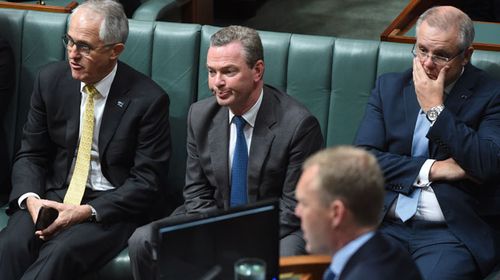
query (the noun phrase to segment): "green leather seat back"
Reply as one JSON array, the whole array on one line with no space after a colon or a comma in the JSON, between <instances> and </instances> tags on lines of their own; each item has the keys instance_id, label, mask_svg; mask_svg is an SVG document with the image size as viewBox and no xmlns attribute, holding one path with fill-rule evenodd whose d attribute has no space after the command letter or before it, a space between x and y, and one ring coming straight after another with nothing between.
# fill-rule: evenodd
<instances>
[{"instance_id":1,"label":"green leather seat back","mask_svg":"<svg viewBox=\"0 0 500 280\"><path fill-rule=\"evenodd\" d=\"M17 94L14 101L17 107L14 124L15 128L14 133L14 151L18 149L22 132L22 127L26 121L27 113L29 109L30 100L33 88L33 83L40 67L52 62L63 60L65 56L65 49L62 43L61 36L66 33L66 26L67 14L56 14L33 11L22 13L24 17L22 28L17 30L16 38L20 34L20 40L18 47L15 51L17 67L19 67L18 77ZM16 21L23 19L20 16Z\"/></svg>"},{"instance_id":2,"label":"green leather seat back","mask_svg":"<svg viewBox=\"0 0 500 280\"><path fill-rule=\"evenodd\" d=\"M493 52L489 51L475 50L472 56L471 63L479 68L483 69L487 72L493 77L500 80L500 52Z\"/></svg>"},{"instance_id":3,"label":"green leather seat back","mask_svg":"<svg viewBox=\"0 0 500 280\"><path fill-rule=\"evenodd\" d=\"M326 142L328 146L352 143L360 121L364 111L366 102L373 86L376 73L377 65L378 42L374 41L355 40L345 39L337 39L335 43L333 55L333 69L331 75L332 90L329 111L328 129Z\"/></svg>"},{"instance_id":4,"label":"green leather seat back","mask_svg":"<svg viewBox=\"0 0 500 280\"><path fill-rule=\"evenodd\" d=\"M208 87L208 74L207 70L206 65L207 52L210 44L210 36L220 29L219 27L211 26L203 26L201 30L200 45L199 54L198 77L198 88L196 97L195 101L203 99L212 95Z\"/></svg>"},{"instance_id":5,"label":"green leather seat back","mask_svg":"<svg viewBox=\"0 0 500 280\"><path fill-rule=\"evenodd\" d=\"M327 138L328 113L331 96L332 83L331 79L332 75L332 69L333 47L336 40L332 37L328 37L301 35L292 35L289 46L288 51L284 50L283 53L288 54L288 61L284 63L286 76L286 92L307 107L310 111L319 121L325 141Z\"/></svg>"},{"instance_id":6,"label":"green leather seat back","mask_svg":"<svg viewBox=\"0 0 500 280\"><path fill-rule=\"evenodd\" d=\"M403 44L387 42L381 42L379 51L377 67L377 77L382 74L390 72L400 72L412 67L413 56L411 52L413 45L407 44Z\"/></svg>"},{"instance_id":7,"label":"green leather seat back","mask_svg":"<svg viewBox=\"0 0 500 280\"><path fill-rule=\"evenodd\" d=\"M186 127L188 110L196 95L197 88L200 35L201 26L193 24L182 24L176 23L158 22L155 29L153 48L151 57L152 61L152 67L151 76L160 86L166 90L170 98L170 118L172 149L172 153L170 161L168 189L169 197L173 199L174 207L178 204L182 204L182 190L184 186L185 179L186 157L186 137L187 132Z\"/></svg>"},{"instance_id":8,"label":"green leather seat back","mask_svg":"<svg viewBox=\"0 0 500 280\"><path fill-rule=\"evenodd\" d=\"M287 71L289 56L289 47L292 34L288 33L269 32L265 31L259 31L264 50L264 59L266 67L264 75L264 82L277 88L283 91L287 91Z\"/></svg>"},{"instance_id":9,"label":"green leather seat back","mask_svg":"<svg viewBox=\"0 0 500 280\"><path fill-rule=\"evenodd\" d=\"M129 35L125 45L125 50L120 56L120 60L126 63L147 76L151 76L151 65L152 63L151 58L155 23L146 21L137 21L129 20Z\"/></svg>"}]
</instances>

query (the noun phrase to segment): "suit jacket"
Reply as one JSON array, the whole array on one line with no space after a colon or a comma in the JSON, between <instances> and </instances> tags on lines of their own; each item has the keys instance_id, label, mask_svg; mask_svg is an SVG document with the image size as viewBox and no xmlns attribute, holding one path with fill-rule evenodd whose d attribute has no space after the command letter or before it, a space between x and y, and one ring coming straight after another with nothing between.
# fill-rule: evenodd
<instances>
[{"instance_id":1,"label":"suit jacket","mask_svg":"<svg viewBox=\"0 0 500 280\"><path fill-rule=\"evenodd\" d=\"M483 273L488 273L498 256L497 237L492 232L490 227L480 217L480 200L485 191L498 190L497 184L500 167L500 83L490 78L482 71L468 64L445 101L445 108L427 134L429 141L429 159L443 160L452 157L476 182L468 179L456 181L433 181L432 186L449 228L467 247L471 252ZM386 178L386 193L384 207L384 216L399 193L410 194L413 190L413 184L426 157L411 157L412 140L417 114L420 108L417 100L411 70L401 73L386 74L379 78L373 91L355 141L357 145L370 149L377 157ZM499 205L491 205L491 211L497 211Z\"/></svg>"},{"instance_id":2,"label":"suit jacket","mask_svg":"<svg viewBox=\"0 0 500 280\"><path fill-rule=\"evenodd\" d=\"M6 133L4 127L4 122L6 109L13 94L15 77L14 62L14 57L11 48L7 41L0 37L0 160L0 185L0 194L7 196L10 190L10 162L7 151L7 146ZM0 204L4 204L6 201L0 201Z\"/></svg>"},{"instance_id":3,"label":"suit jacket","mask_svg":"<svg viewBox=\"0 0 500 280\"><path fill-rule=\"evenodd\" d=\"M116 74L111 86L102 118L98 141L99 155L103 175L116 189L104 192L98 197L89 202L96 210L102 222L121 220L135 217L144 220L144 212L149 210L158 195L159 189L166 186L166 173L170 156L169 105L168 95L157 85L147 77L119 61ZM34 192L43 197L48 190L65 190L67 186L67 179L78 143L81 95L80 90L80 81L74 80L67 62L59 62L44 67L36 78L27 120L23 130L22 142L13 167L13 189L10 196L10 211L17 209L17 200L23 193Z\"/></svg>"},{"instance_id":4,"label":"suit jacket","mask_svg":"<svg viewBox=\"0 0 500 280\"><path fill-rule=\"evenodd\" d=\"M269 198L280 198L280 218L281 238L300 228L300 222L294 214L296 204L295 195L295 186L301 173L301 166L305 159L323 146L323 139L318 121L305 107L284 93L268 86L264 86L263 100L257 115L250 148L247 176L248 196L249 203ZM188 213L212 209L228 209L230 194L230 175L228 159L229 135L229 109L218 105L214 96L195 103L190 107L188 118L186 184L184 189L185 207Z\"/></svg>"},{"instance_id":5,"label":"suit jacket","mask_svg":"<svg viewBox=\"0 0 500 280\"><path fill-rule=\"evenodd\" d=\"M382 280L390 279L411 280L417 280L421 279L420 273L415 263L407 251L389 241L379 233L374 233L376 234L364 244L350 257L339 276L339 280L357 280L361 279Z\"/></svg>"}]
</instances>

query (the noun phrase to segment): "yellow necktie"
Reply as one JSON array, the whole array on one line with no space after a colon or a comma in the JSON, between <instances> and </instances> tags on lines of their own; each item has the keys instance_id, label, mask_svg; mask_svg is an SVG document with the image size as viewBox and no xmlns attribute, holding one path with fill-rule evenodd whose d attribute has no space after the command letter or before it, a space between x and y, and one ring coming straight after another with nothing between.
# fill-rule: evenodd
<instances>
[{"instance_id":1,"label":"yellow necktie","mask_svg":"<svg viewBox=\"0 0 500 280\"><path fill-rule=\"evenodd\" d=\"M85 109L82 122L83 124L78 149L76 162L72 177L66 194L64 198L64 203L67 204L80 205L84 193L89 172L91 148L93 136L94 124L94 97L99 94L99 93L95 87L91 85L85 85L84 90L88 96L85 105Z\"/></svg>"}]
</instances>

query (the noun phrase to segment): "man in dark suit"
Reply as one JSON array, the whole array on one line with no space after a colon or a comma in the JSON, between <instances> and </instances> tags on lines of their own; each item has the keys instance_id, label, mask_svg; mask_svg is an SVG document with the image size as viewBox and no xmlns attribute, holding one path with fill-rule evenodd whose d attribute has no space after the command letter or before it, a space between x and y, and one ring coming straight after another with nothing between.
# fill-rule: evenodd
<instances>
[{"instance_id":1,"label":"man in dark suit","mask_svg":"<svg viewBox=\"0 0 500 280\"><path fill-rule=\"evenodd\" d=\"M297 216L301 218L301 224L307 245L307 250L312 253L332 254L333 258L331 263L324 276L324 280L369 279L406 279L410 280L421 279L418 269L408 253L399 245L392 243L379 233L375 232L379 219L379 214L382 209L384 194L384 181L382 172L375 157L362 149L344 146L319 151L304 163L304 170L297 186L296 196L298 201L296 212Z\"/></svg>"},{"instance_id":2,"label":"man in dark suit","mask_svg":"<svg viewBox=\"0 0 500 280\"><path fill-rule=\"evenodd\" d=\"M159 188L165 186L165 174L170 154L170 140L168 118L169 99L165 92L147 77L118 61L128 34L128 21L120 4L111 0L89 0L78 7L71 17L68 32L63 38L69 61L51 64L40 71L36 80L31 101L31 107L23 132L23 139L13 167L13 189L10 196L9 212L10 216L7 227L0 232L0 279L75 279L104 265L124 248L129 237L137 226L146 221L148 212L158 196ZM56 209L59 215L50 225L35 228L35 222L39 223L39 210L43 207ZM84 196L75 202L76 192Z\"/></svg>"},{"instance_id":3,"label":"man in dark suit","mask_svg":"<svg viewBox=\"0 0 500 280\"><path fill-rule=\"evenodd\" d=\"M498 260L498 238L480 216L480 198L498 184L500 143L500 83L488 77L486 73L469 64L473 50L474 28L469 17L456 8L444 6L430 9L421 15L417 23L417 40L413 50L413 68L405 72L387 74L379 77L370 99L356 139L356 144L372 151L378 159L386 178L386 193L381 231L410 250L425 279L476 279L487 274Z\"/></svg>"},{"instance_id":4,"label":"man in dark suit","mask_svg":"<svg viewBox=\"0 0 500 280\"><path fill-rule=\"evenodd\" d=\"M0 185L0 204L4 204L10 189L10 181L9 179L10 169L7 151L7 144L6 135L4 127L6 109L13 94L15 77L14 64L14 58L12 50L9 44L4 38L0 37L0 160Z\"/></svg>"},{"instance_id":5,"label":"man in dark suit","mask_svg":"<svg viewBox=\"0 0 500 280\"><path fill-rule=\"evenodd\" d=\"M175 211L188 214L217 209L227 209L236 205L249 203L270 198L280 198L280 254L286 256L304 253L304 243L300 229L300 222L294 214L296 202L294 196L296 183L301 173L301 166L306 157L323 146L323 139L318 121L305 107L284 93L263 83L264 70L263 49L259 35L255 30L239 26L230 26L220 30L211 37L211 44L207 54L208 84L214 96L195 103L191 106L188 117L186 181L184 191L185 202L182 208ZM129 253L131 257L135 279L151 279L152 271L151 267L155 261L150 243L150 229L139 228L129 241Z\"/></svg>"}]
</instances>

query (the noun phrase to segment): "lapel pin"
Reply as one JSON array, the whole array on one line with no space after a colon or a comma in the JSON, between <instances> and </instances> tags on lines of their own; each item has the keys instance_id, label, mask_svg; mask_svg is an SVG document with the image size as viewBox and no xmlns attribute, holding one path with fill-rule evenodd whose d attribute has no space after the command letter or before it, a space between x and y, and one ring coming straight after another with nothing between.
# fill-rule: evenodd
<instances>
[{"instance_id":1,"label":"lapel pin","mask_svg":"<svg viewBox=\"0 0 500 280\"><path fill-rule=\"evenodd\" d=\"M116 105L117 103L117 107L118 105L121 109L122 107L123 109L124 103L123 101L117 101Z\"/></svg>"}]
</instances>

